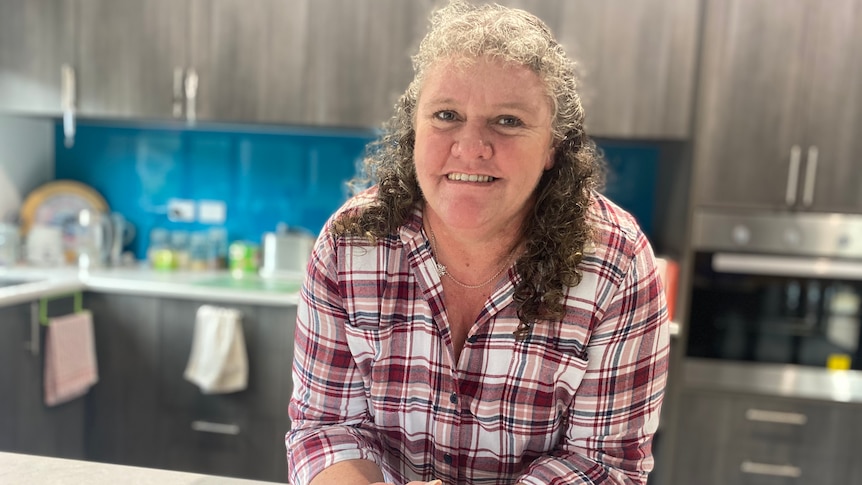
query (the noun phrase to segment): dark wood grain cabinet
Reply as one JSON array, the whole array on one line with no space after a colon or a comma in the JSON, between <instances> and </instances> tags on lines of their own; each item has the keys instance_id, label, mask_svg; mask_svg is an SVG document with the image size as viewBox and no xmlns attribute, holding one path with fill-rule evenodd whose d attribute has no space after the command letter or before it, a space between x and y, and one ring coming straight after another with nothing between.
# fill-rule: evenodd
<instances>
[{"instance_id":1,"label":"dark wood grain cabinet","mask_svg":"<svg viewBox=\"0 0 862 485\"><path fill-rule=\"evenodd\" d=\"M862 181L862 138L858 137L862 124L862 0L842 0L823 2L813 0L706 0L695 141L695 202L700 205L814 211L862 212L862 193L858 189Z\"/></svg>"},{"instance_id":2,"label":"dark wood grain cabinet","mask_svg":"<svg viewBox=\"0 0 862 485\"><path fill-rule=\"evenodd\" d=\"M85 300L96 316L97 349L101 373L100 383L88 397L87 434L87 457L98 461L271 481L286 481L284 437L290 426L287 411L291 388L292 344L296 313L295 308L224 304L204 301L92 293ZM243 391L226 394L205 394L195 385L183 378L193 339L196 311L204 303L240 309L249 365L248 387Z\"/></svg>"},{"instance_id":3,"label":"dark wood grain cabinet","mask_svg":"<svg viewBox=\"0 0 862 485\"><path fill-rule=\"evenodd\" d=\"M87 457L96 461L129 465L156 467L160 465L158 454L153 451L160 449L157 428L162 411L159 401L160 393L158 374L163 356L160 344L161 327L158 312L160 302L159 298L98 293L87 293L85 304L93 313L100 381L89 393L87 412Z\"/></svg>"},{"instance_id":4,"label":"dark wood grain cabinet","mask_svg":"<svg viewBox=\"0 0 862 485\"><path fill-rule=\"evenodd\" d=\"M818 483L824 485L854 483L849 477L858 475L852 443L859 431L859 405L718 392L685 390L681 392L673 473L670 482L677 485L721 485L733 483L764 484Z\"/></svg>"},{"instance_id":5,"label":"dark wood grain cabinet","mask_svg":"<svg viewBox=\"0 0 862 485\"><path fill-rule=\"evenodd\" d=\"M443 0L155 0L140 2L101 0L11 0L0 7L0 109L4 111L60 115L60 65L70 63L76 70L77 112L83 117L159 120L172 119L363 127L377 127L391 116L393 106L414 75L410 58L427 30L429 13ZM624 0L507 0L502 3L527 9L543 18L580 64L583 78L582 92L590 134L604 137L683 139L689 135L700 3L683 0L645 0L634 3Z\"/></svg>"},{"instance_id":6,"label":"dark wood grain cabinet","mask_svg":"<svg viewBox=\"0 0 862 485\"><path fill-rule=\"evenodd\" d=\"M95 0L70 0L77 10L77 83L80 115L107 118L182 118L184 106L184 78L189 56L189 0L157 0L135 1Z\"/></svg>"},{"instance_id":7,"label":"dark wood grain cabinet","mask_svg":"<svg viewBox=\"0 0 862 485\"><path fill-rule=\"evenodd\" d=\"M228 394L205 394L183 377L192 343L195 315L202 301L166 300L161 301L160 316L162 327L160 346L164 354L159 375L163 413L161 423L164 465L168 468L206 473L216 473L230 476L281 481L286 478L284 436L288 430L287 407L290 395L293 332L296 310L285 308L271 308L243 305L227 305L240 311L248 356L249 376L247 390Z\"/></svg>"},{"instance_id":8,"label":"dark wood grain cabinet","mask_svg":"<svg viewBox=\"0 0 862 485\"><path fill-rule=\"evenodd\" d=\"M0 450L14 452L79 459L85 457L85 399L79 398L50 408L44 404L43 389L44 328L37 328L39 353L34 356L29 347L33 337L31 322L34 310L29 303L0 308L0 399ZM69 308L61 307L56 311L67 312Z\"/></svg>"},{"instance_id":9,"label":"dark wood grain cabinet","mask_svg":"<svg viewBox=\"0 0 862 485\"><path fill-rule=\"evenodd\" d=\"M68 0L5 0L0 3L0 112L57 116L62 112L61 104L62 88L61 69L64 64L72 65L74 61L74 5Z\"/></svg>"}]
</instances>

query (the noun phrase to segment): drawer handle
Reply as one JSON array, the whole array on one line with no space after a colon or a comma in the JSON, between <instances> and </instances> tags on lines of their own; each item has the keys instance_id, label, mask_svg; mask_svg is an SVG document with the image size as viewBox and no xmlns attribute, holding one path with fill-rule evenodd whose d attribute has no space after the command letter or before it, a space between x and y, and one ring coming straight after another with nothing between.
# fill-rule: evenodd
<instances>
[{"instance_id":1,"label":"drawer handle","mask_svg":"<svg viewBox=\"0 0 862 485\"><path fill-rule=\"evenodd\" d=\"M801 426L807 424L807 415L799 413L772 411L756 409L748 409L745 414L746 419L750 421L763 422L781 424L796 425Z\"/></svg>"},{"instance_id":2,"label":"drawer handle","mask_svg":"<svg viewBox=\"0 0 862 485\"><path fill-rule=\"evenodd\" d=\"M195 431L229 435L238 435L240 432L240 426L233 424L226 424L203 421L193 421L191 424L191 428Z\"/></svg>"},{"instance_id":3,"label":"drawer handle","mask_svg":"<svg viewBox=\"0 0 862 485\"><path fill-rule=\"evenodd\" d=\"M779 465L759 463L746 460L741 463L740 469L743 473L793 478L797 478L801 476L801 469L798 467L790 465Z\"/></svg>"}]
</instances>

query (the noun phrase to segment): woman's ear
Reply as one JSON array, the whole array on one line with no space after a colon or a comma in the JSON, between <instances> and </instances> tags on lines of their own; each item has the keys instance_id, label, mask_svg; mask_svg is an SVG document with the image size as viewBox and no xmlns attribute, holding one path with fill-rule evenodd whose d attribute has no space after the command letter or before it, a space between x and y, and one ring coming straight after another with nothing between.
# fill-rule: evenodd
<instances>
[{"instance_id":1,"label":"woman's ear","mask_svg":"<svg viewBox=\"0 0 862 485\"><path fill-rule=\"evenodd\" d=\"M549 151L548 156L547 154L547 159L544 164L544 170L546 171L551 169L554 165L555 164L556 146L553 146Z\"/></svg>"}]
</instances>

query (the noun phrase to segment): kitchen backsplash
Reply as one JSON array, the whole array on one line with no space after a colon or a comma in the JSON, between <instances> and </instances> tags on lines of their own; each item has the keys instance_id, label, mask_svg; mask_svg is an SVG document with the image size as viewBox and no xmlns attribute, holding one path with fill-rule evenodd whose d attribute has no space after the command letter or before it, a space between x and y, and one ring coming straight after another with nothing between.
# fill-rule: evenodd
<instances>
[{"instance_id":1,"label":"kitchen backsplash","mask_svg":"<svg viewBox=\"0 0 862 485\"><path fill-rule=\"evenodd\" d=\"M317 233L330 215L349 196L346 184L360 165L366 144L374 138L374 131L301 128L285 129L247 127L189 128L182 126L141 125L129 126L105 123L83 122L78 124L74 146L64 147L61 123L57 123L55 142L56 178L76 180L91 186L103 195L112 211L122 212L137 228L137 236L129 247L139 259L146 254L150 230L154 228L195 231L223 225L230 240L243 239L260 242L263 232L273 231L280 222ZM660 150L649 144L601 142L610 166L606 194L637 217L648 235L652 227L655 180ZM169 209L192 209L190 221L176 221L177 211L169 218Z\"/></svg>"}]
</instances>

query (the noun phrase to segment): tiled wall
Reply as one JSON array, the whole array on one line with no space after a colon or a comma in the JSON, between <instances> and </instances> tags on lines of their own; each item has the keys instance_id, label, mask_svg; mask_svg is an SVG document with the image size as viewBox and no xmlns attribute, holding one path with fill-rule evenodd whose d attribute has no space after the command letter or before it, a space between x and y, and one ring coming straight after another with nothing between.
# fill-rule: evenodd
<instances>
[{"instance_id":1,"label":"tiled wall","mask_svg":"<svg viewBox=\"0 0 862 485\"><path fill-rule=\"evenodd\" d=\"M345 181L353 176L364 152L364 147L375 135L370 131L341 131L317 129L252 129L247 127L192 129L179 126L125 126L112 124L82 123L78 126L74 146L68 149L63 145L62 126L56 126L56 178L85 182L101 193L112 210L122 213L136 226L138 235L130 246L138 258L144 258L151 228L202 230L212 225L199 222L171 222L168 217L168 202L173 199L222 202L226 208L224 225L230 240L245 239L259 242L264 232L273 230L279 222L307 229L317 234L329 215L348 197ZM652 223L655 174L660 150L647 144L634 145L605 142L603 146L611 169L606 193L621 205L634 213L649 234Z\"/></svg>"}]
</instances>

